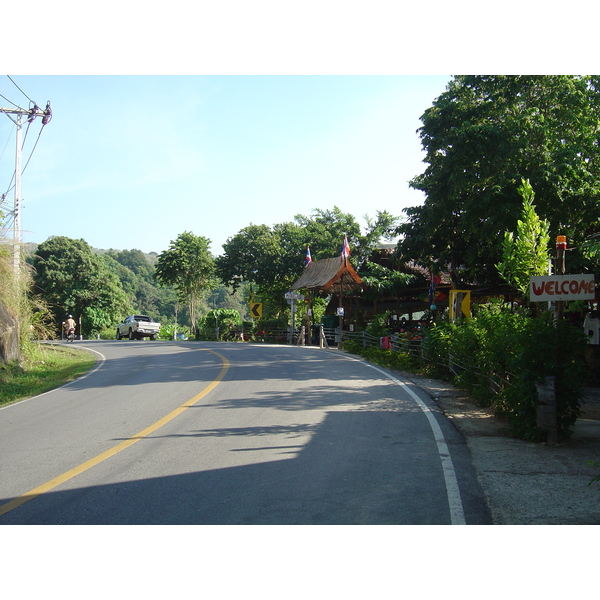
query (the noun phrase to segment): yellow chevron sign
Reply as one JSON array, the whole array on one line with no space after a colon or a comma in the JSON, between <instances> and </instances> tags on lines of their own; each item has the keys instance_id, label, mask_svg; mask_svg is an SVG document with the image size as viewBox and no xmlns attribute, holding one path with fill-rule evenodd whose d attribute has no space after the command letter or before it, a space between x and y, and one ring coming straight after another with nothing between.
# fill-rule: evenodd
<instances>
[{"instance_id":1,"label":"yellow chevron sign","mask_svg":"<svg viewBox=\"0 0 600 600\"><path fill-rule=\"evenodd\" d=\"M256 303L252 302L251 304L250 302L250 314L252 318L258 318L262 317L262 303Z\"/></svg>"}]
</instances>

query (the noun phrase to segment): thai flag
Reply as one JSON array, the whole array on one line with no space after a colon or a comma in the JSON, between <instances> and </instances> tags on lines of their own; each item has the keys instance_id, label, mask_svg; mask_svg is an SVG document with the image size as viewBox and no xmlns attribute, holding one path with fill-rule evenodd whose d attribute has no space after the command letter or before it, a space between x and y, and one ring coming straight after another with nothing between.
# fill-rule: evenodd
<instances>
[{"instance_id":1,"label":"thai flag","mask_svg":"<svg viewBox=\"0 0 600 600\"><path fill-rule=\"evenodd\" d=\"M431 276L429 292L429 302L430 306L435 304L436 290L436 286L441 283L441 278L433 274L432 271Z\"/></svg>"},{"instance_id":2,"label":"thai flag","mask_svg":"<svg viewBox=\"0 0 600 600\"><path fill-rule=\"evenodd\" d=\"M350 248L348 242L347 237L345 234L342 248L341 255L341 259L343 260L347 259L350 255Z\"/></svg>"},{"instance_id":3,"label":"thai flag","mask_svg":"<svg viewBox=\"0 0 600 600\"><path fill-rule=\"evenodd\" d=\"M312 260L309 247L307 247L306 255L305 260L305 267L307 267L312 261Z\"/></svg>"},{"instance_id":4,"label":"thai flag","mask_svg":"<svg viewBox=\"0 0 600 600\"><path fill-rule=\"evenodd\" d=\"M436 284L435 279L433 273L431 273L430 284L428 295L429 304L433 306L435 295L435 290Z\"/></svg>"}]
</instances>

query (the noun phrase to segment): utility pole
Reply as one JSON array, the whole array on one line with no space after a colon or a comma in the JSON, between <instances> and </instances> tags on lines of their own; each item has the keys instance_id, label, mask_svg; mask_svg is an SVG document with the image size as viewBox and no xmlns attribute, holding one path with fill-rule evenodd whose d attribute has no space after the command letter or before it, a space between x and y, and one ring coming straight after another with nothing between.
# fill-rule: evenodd
<instances>
[{"instance_id":1,"label":"utility pole","mask_svg":"<svg viewBox=\"0 0 600 600\"><path fill-rule=\"evenodd\" d=\"M44 111L35 105L31 109L13 108L6 108L0 107L0 113L7 114L16 126L16 147L15 170L14 204L13 211L13 265L14 273L18 275L20 268L21 225L21 172L22 120L23 116L27 115L27 120L30 124L38 116L42 117L42 124L45 125L49 122L52 116L52 112L50 108L50 103L48 102ZM16 119L11 116L15 115Z\"/></svg>"}]
</instances>

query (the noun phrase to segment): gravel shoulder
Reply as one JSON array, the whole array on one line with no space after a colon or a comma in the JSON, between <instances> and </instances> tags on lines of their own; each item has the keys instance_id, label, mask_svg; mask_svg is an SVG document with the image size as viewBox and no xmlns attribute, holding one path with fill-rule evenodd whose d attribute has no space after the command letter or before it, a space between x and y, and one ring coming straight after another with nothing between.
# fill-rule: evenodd
<instances>
[{"instance_id":1,"label":"gravel shoulder","mask_svg":"<svg viewBox=\"0 0 600 600\"><path fill-rule=\"evenodd\" d=\"M400 374L428 392L465 439L470 450L477 473L491 511L494 524L519 525L538 524L591 525L600 523L600 482L588 485L591 479L600 474L600 468L589 465L588 461L600 461L600 388L586 389L580 418L575 424L572 437L567 441L556 445L538 444L515 439L509 436L506 425L488 409L478 407L474 401L450 383L403 372Z\"/></svg>"}]
</instances>

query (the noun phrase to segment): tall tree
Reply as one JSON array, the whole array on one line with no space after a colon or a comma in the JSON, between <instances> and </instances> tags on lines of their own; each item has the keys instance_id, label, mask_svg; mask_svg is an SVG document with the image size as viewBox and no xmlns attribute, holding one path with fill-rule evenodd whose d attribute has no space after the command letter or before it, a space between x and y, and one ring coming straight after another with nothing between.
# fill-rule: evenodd
<instances>
[{"instance_id":1,"label":"tall tree","mask_svg":"<svg viewBox=\"0 0 600 600\"><path fill-rule=\"evenodd\" d=\"M103 328L112 327L132 308L116 274L110 271L102 257L94 253L91 247L82 239L77 240L61 236L51 238L40 244L32 258L33 274L35 290L47 303L58 324L63 321L68 313L82 320L82 334L87 336L100 332Z\"/></svg>"},{"instance_id":2,"label":"tall tree","mask_svg":"<svg viewBox=\"0 0 600 600\"><path fill-rule=\"evenodd\" d=\"M425 265L445 266L453 262L462 267L465 278L493 281L498 277L494 264L500 262L503 231L513 231L522 205L517 189L522 179L529 180L538 195L537 211L540 217L549 221L551 235L565 234L575 247L588 236L598 231L598 217L600 202L600 165L599 142L600 120L600 77L594 76L457 76L450 82L447 89L421 117L422 125L419 131L428 166L425 171L410 182L410 186L425 193L424 205L404 209L409 219L398 229L403 238L399 248L405 257L418 260ZM570 255L570 265L576 269L583 267L583 255L576 252Z\"/></svg>"},{"instance_id":3,"label":"tall tree","mask_svg":"<svg viewBox=\"0 0 600 600\"><path fill-rule=\"evenodd\" d=\"M224 253L216 259L218 274L224 285L230 285L235 292L243 282L254 284L256 292L260 292L261 302L269 305L268 312L275 315L282 311L285 306L284 294L296 277L301 263L301 251L303 240L300 229L295 225L289 223L272 227L265 225L249 225L227 240L223 247ZM289 260L289 245L294 245L296 239L296 264ZM282 247L282 233L287 241L288 248L287 257Z\"/></svg>"},{"instance_id":4,"label":"tall tree","mask_svg":"<svg viewBox=\"0 0 600 600\"><path fill-rule=\"evenodd\" d=\"M215 260L209 249L211 240L186 231L178 236L176 240L171 242L170 247L159 255L156 263L154 276L161 284L175 287L181 301L186 303L188 308L192 333L195 333L197 326L197 313L199 304L204 295L216 285L215 268Z\"/></svg>"},{"instance_id":5,"label":"tall tree","mask_svg":"<svg viewBox=\"0 0 600 600\"><path fill-rule=\"evenodd\" d=\"M534 193L533 189L528 181L523 181L518 190L523 199L523 207L521 217L517 222L516 236L512 231L505 232L502 248L502 260L497 266L501 276L507 283L517 289L524 297L528 296L529 285L531 276L539 276L548 274L549 260L549 247L550 238L548 221L540 219L536 213L534 205Z\"/></svg>"},{"instance_id":6,"label":"tall tree","mask_svg":"<svg viewBox=\"0 0 600 600\"><path fill-rule=\"evenodd\" d=\"M223 246L224 253L216 259L218 272L223 283L237 289L244 280L259 285L270 285L279 275L275 262L281 251L279 236L268 225L258 225L250 224L228 239Z\"/></svg>"}]
</instances>

